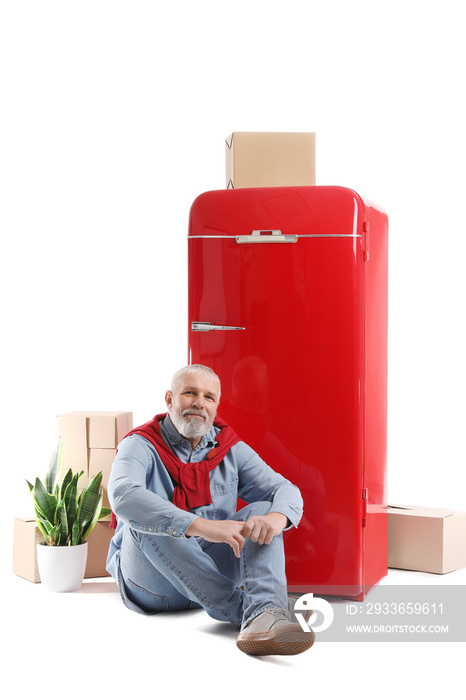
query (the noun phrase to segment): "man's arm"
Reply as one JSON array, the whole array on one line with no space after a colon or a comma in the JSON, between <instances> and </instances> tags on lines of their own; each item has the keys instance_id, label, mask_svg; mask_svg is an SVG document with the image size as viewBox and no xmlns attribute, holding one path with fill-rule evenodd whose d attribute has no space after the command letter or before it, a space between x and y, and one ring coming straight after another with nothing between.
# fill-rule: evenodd
<instances>
[{"instance_id":1,"label":"man's arm","mask_svg":"<svg viewBox=\"0 0 466 700\"><path fill-rule=\"evenodd\" d=\"M198 516L178 508L165 496L161 496L146 488L146 480L148 472L153 468L153 460L151 448L144 438L137 436L131 436L126 438L120 443L117 456L113 464L108 486L108 494L111 506L118 519L130 525L132 529L146 534L165 535L184 538L188 527Z\"/></svg>"}]
</instances>

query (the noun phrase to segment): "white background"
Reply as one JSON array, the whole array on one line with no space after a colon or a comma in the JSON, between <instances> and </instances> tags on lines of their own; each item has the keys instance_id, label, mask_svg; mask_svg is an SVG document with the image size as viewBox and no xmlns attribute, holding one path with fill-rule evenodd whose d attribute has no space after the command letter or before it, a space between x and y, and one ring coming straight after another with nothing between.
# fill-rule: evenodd
<instances>
[{"instance_id":1,"label":"white background","mask_svg":"<svg viewBox=\"0 0 466 700\"><path fill-rule=\"evenodd\" d=\"M55 444L55 414L72 410L131 410L137 425L164 409L163 395L173 371L186 362L186 233L190 204L201 191L224 188L224 139L233 131L315 131L317 135L317 184L349 186L386 209L390 223L389 371L389 502L466 509L465 406L466 383L464 174L466 158L464 76L466 57L461 1L367 0L191 2L2 0L0 15L0 115L1 331L2 526L7 552L2 562L9 597L33 596L31 612L21 618L20 632L32 643L39 638L35 608L42 605L38 588L10 574L12 518L31 512L25 479L44 473ZM332 687L349 696L385 684L396 669L411 669L407 689L426 689L426 696L451 682L457 645L418 644L324 645L294 659L258 662L242 656L231 639L190 632L188 652L181 633L168 645L156 636L160 618L133 618L116 602L106 612L123 618L98 621L95 654L106 645L104 630L110 630L113 645L131 624L134 644L150 645L154 653L153 688L161 676L198 697L225 685L225 698L246 690L279 698L296 682L295 692L309 693ZM122 694L140 665L136 655L110 672L106 654L99 661L101 695L108 686L116 698L115 671ZM60 666L63 652L58 633L48 628ZM67 602L48 600L47 606L58 605L66 616ZM182 664L188 664L188 675L177 675ZM240 662L241 674L227 674ZM283 396L284 412L291 397Z\"/></svg>"}]
</instances>

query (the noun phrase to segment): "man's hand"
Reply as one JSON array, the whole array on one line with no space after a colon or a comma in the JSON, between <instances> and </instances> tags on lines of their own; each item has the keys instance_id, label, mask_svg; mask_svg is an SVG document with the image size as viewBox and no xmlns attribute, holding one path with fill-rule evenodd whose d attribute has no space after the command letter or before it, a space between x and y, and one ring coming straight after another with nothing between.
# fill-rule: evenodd
<instances>
[{"instance_id":1,"label":"man's hand","mask_svg":"<svg viewBox=\"0 0 466 700\"><path fill-rule=\"evenodd\" d=\"M241 533L245 523L231 520L224 520L212 521L201 518L196 518L186 531L186 535L191 536L199 536L210 542L223 542L229 544L233 549L236 557L240 558L240 552L244 544L245 538Z\"/></svg>"},{"instance_id":2,"label":"man's hand","mask_svg":"<svg viewBox=\"0 0 466 700\"><path fill-rule=\"evenodd\" d=\"M210 542L223 542L229 544L233 549L236 557L239 558L241 550L244 544L245 538L250 537L252 541L261 544L270 544L274 536L279 535L288 523L287 517L280 513L273 512L263 516L253 516L245 522L230 520L223 520L213 521L201 518L195 519L186 531L186 536L199 536Z\"/></svg>"},{"instance_id":3,"label":"man's hand","mask_svg":"<svg viewBox=\"0 0 466 700\"><path fill-rule=\"evenodd\" d=\"M253 516L244 523L241 533L244 537L250 537L252 541L261 544L270 544L274 536L279 535L287 525L288 521L287 517L280 513L273 512L263 516Z\"/></svg>"}]
</instances>

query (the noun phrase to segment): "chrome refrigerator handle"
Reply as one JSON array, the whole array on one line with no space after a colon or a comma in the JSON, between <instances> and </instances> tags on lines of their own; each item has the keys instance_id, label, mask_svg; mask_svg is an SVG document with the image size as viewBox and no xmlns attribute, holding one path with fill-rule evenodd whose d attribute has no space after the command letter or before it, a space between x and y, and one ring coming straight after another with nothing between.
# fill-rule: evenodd
<instances>
[{"instance_id":1,"label":"chrome refrigerator handle","mask_svg":"<svg viewBox=\"0 0 466 700\"><path fill-rule=\"evenodd\" d=\"M290 234L282 234L280 230L255 230L249 235L242 235L236 236L236 241L238 244L245 243L296 243L298 240L298 236Z\"/></svg>"},{"instance_id":2,"label":"chrome refrigerator handle","mask_svg":"<svg viewBox=\"0 0 466 700\"><path fill-rule=\"evenodd\" d=\"M245 330L245 327L229 326L219 325L215 325L209 322L192 322L191 327L192 331L201 331L224 330Z\"/></svg>"}]
</instances>

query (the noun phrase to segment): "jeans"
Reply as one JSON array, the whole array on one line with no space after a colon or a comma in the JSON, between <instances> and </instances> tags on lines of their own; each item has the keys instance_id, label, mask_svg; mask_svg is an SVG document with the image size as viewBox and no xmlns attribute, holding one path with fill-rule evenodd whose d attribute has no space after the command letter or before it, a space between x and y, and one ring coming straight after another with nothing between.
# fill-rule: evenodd
<instances>
[{"instance_id":1,"label":"jeans","mask_svg":"<svg viewBox=\"0 0 466 700\"><path fill-rule=\"evenodd\" d=\"M120 557L119 586L124 603L136 612L153 613L203 607L213 619L229 622L241 628L265 609L272 607L287 609L287 595L284 551L282 534L275 536L269 545L254 543L249 537L245 541L239 559L235 557L233 550L227 543L212 543L200 538L176 538L164 535L142 534L125 525ZM232 519L244 522L253 515L266 515L270 510L271 504L267 502L255 502L237 512Z\"/></svg>"}]
</instances>

